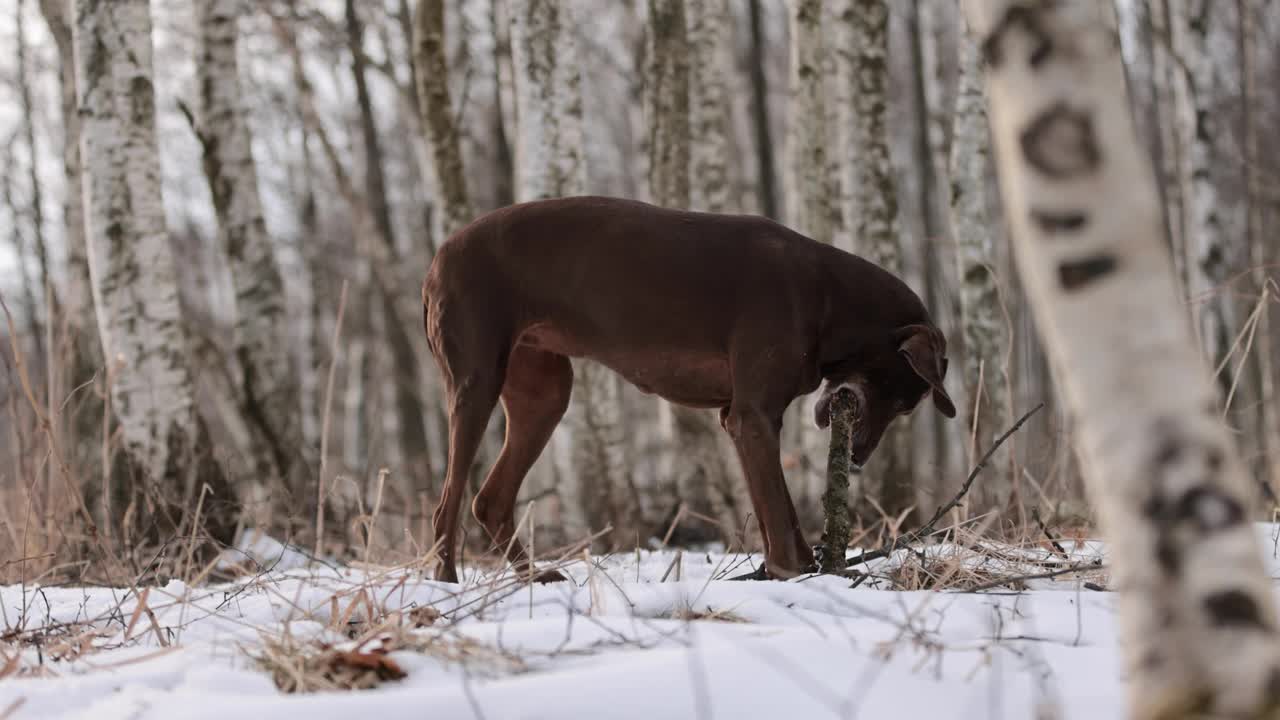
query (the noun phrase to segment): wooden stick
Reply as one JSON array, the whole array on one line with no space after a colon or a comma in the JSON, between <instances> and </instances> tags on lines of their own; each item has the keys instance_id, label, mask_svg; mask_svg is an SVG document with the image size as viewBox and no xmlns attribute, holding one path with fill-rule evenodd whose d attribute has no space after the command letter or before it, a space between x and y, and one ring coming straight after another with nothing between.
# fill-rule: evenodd
<instances>
[{"instance_id":1,"label":"wooden stick","mask_svg":"<svg viewBox=\"0 0 1280 720\"><path fill-rule=\"evenodd\" d=\"M822 542L816 554L819 572L825 574L843 571L847 565L845 554L850 540L850 520L848 510L848 493L851 464L851 445L854 403L851 391L841 388L833 394L830 400L831 431L829 445L827 472L827 485L822 500L824 523Z\"/></svg>"}]
</instances>

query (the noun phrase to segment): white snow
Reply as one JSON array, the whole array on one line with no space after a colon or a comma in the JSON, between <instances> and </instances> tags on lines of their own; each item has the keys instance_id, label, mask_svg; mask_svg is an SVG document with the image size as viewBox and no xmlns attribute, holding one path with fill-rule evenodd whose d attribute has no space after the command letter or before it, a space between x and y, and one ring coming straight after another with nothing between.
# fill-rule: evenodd
<instances>
[{"instance_id":1,"label":"white snow","mask_svg":"<svg viewBox=\"0 0 1280 720\"><path fill-rule=\"evenodd\" d=\"M523 586L504 573L467 568L462 585L433 582L414 568L342 568L306 563L305 556L267 538L244 543L242 550L275 568L229 584L191 588L176 580L146 591L153 622L130 588L0 587L5 635L0 671L0 718L178 719L306 718L312 720L367 718L700 718L1123 718L1123 684L1116 646L1115 593L1086 589L1078 576L1028 581L1031 591L897 592L832 577L806 577L788 582L733 582L719 578L748 571L760 558L685 551L676 572L672 551L617 555L569 565L572 583ZM443 616L432 625L408 632L435 639L440 652L392 651L390 657L408 676L370 690L282 694L255 661L267 640L349 642L334 626L365 619L371 605L378 616L430 605ZM1257 526L1274 576L1278 526ZM1099 545L1066 548L1079 560L1106 559ZM671 619L690 609L738 621ZM1060 560L1047 550L1027 557L1047 562ZM470 652L442 652L470 640Z\"/></svg>"}]
</instances>

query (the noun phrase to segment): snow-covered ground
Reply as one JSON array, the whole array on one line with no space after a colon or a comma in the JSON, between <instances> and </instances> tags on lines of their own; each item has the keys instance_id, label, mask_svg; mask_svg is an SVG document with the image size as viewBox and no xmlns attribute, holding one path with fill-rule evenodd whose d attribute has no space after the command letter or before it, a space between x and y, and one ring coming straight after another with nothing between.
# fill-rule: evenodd
<instances>
[{"instance_id":1,"label":"snow-covered ground","mask_svg":"<svg viewBox=\"0 0 1280 720\"><path fill-rule=\"evenodd\" d=\"M528 586L496 572L468 571L461 586L429 581L416 569L307 567L302 556L288 556L273 569L226 585L188 587L177 581L145 591L145 603L131 588L0 588L6 636L0 669L0 718L179 719L306 718L310 720L421 718L877 718L1121 718L1123 686L1116 640L1115 594L1097 589L1105 572L1027 581L1028 591L890 591L831 577L806 577L788 582L732 582L722 578L748 571L760 558L666 551L577 560L565 567L573 582ZM282 693L272 677L310 689L326 684L325 674L384 679L373 689ZM1275 576L1276 526L1258 526ZM1041 567L1066 561L1047 550L1028 553ZM1072 562L1100 557L1097 546L1076 550ZM277 555L280 546L259 542L256 552ZM304 667L301 658L324 651L329 655Z\"/></svg>"}]
</instances>

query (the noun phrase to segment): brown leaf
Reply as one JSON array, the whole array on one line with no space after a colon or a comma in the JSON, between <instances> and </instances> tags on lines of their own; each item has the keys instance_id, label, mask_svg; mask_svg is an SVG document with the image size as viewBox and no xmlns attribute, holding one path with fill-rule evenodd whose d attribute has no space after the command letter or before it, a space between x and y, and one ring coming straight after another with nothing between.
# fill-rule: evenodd
<instances>
[{"instance_id":1,"label":"brown leaf","mask_svg":"<svg viewBox=\"0 0 1280 720\"><path fill-rule=\"evenodd\" d=\"M389 657L383 650L369 652L349 651L335 653L330 660L331 667L335 672L344 669L360 669L373 671L382 679L402 679L407 675L396 662Z\"/></svg>"},{"instance_id":2,"label":"brown leaf","mask_svg":"<svg viewBox=\"0 0 1280 720\"><path fill-rule=\"evenodd\" d=\"M415 628L420 628L430 626L441 618L441 613L433 607L424 605L412 609L409 613L409 618Z\"/></svg>"}]
</instances>

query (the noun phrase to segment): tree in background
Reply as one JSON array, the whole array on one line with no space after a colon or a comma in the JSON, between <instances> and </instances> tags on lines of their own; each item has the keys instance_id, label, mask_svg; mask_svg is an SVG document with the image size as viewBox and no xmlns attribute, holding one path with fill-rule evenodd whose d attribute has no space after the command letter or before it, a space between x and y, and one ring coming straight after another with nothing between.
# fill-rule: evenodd
<instances>
[{"instance_id":1,"label":"tree in background","mask_svg":"<svg viewBox=\"0 0 1280 720\"><path fill-rule=\"evenodd\" d=\"M209 184L218 225L218 244L227 261L235 297L231 389L247 431L249 466L255 482L272 489L279 483L284 495L275 505L278 512L298 514L300 522L312 522L315 495L302 439L300 389L288 349L280 346L280 339L288 336L283 283L263 215L246 108L242 95L237 55L239 4L236 0L200 0L197 9L200 36L196 67L199 99L195 128L203 150L203 168Z\"/></svg>"},{"instance_id":2,"label":"tree in background","mask_svg":"<svg viewBox=\"0 0 1280 720\"><path fill-rule=\"evenodd\" d=\"M1206 0L1167 0L1173 52L1181 65L1175 84L1174 124L1177 143L1187 154L1180 166L1179 180L1183 201L1187 289L1197 330L1207 357L1215 366L1226 357L1235 332L1230 298L1224 285L1228 278L1231 260L1226 234L1237 228L1229 227L1227 201L1219 192L1215 178L1216 165L1225 161L1222 143L1223 120L1216 102L1223 85L1230 82L1233 69L1222 67L1225 53L1232 43L1226 27L1226 6ZM1231 383L1228 373L1218 376L1224 396Z\"/></svg>"},{"instance_id":3,"label":"tree in background","mask_svg":"<svg viewBox=\"0 0 1280 720\"><path fill-rule=\"evenodd\" d=\"M982 32L993 134L1004 205L1012 231L1019 269L1078 426L1076 439L1111 556L1113 582L1122 594L1121 616L1133 717L1274 717L1277 704L1274 679L1280 671L1275 610L1254 531L1247 518L1248 482L1243 463L1220 417L1212 381L1178 303L1154 179L1134 132L1111 9L1089 3L1062 3L1032 7L1007 1L971 1L967 6L971 23Z\"/></svg>"},{"instance_id":4,"label":"tree in background","mask_svg":"<svg viewBox=\"0 0 1280 720\"><path fill-rule=\"evenodd\" d=\"M648 63L645 86L645 103L649 133L649 194L656 205L682 209L692 207L693 191L691 177L694 125L700 129L697 146L700 168L708 170L710 189L702 189L699 175L699 198L713 195L722 206L728 198L726 159L722 151L726 144L723 123L723 106L692 95L694 69L700 61L710 63L708 68L698 68L702 87L720 88L722 98L722 80L716 75L716 34L722 30L711 25L724 19L709 4L682 0L651 0L648 7ZM658 400L660 420L673 453L671 486L675 502L667 508L667 525L674 520L680 502L703 517L715 517L719 522L725 539L731 543L740 525L733 508L734 496L727 455L720 443L721 431L713 411L689 408ZM703 522L686 517L683 526L699 527ZM693 56L692 39L699 41L699 56ZM683 538L709 534L684 531ZM700 14L685 20L689 9ZM690 38L693 26L701 33Z\"/></svg>"},{"instance_id":5,"label":"tree in background","mask_svg":"<svg viewBox=\"0 0 1280 720\"><path fill-rule=\"evenodd\" d=\"M999 266L991 200L988 195L988 173L990 169L990 145L978 42L969 32L960 33L959 72L951 147L951 226L957 248L961 325L965 349L961 374L971 403L966 417L972 424L972 435L966 454L969 466L977 460L976 456L1009 426L1010 417L1007 370L1010 339L1003 311L996 271ZM1001 508L1009 499L1010 486L1009 455L1003 448L994 459L993 467L970 499L978 511Z\"/></svg>"},{"instance_id":6,"label":"tree in background","mask_svg":"<svg viewBox=\"0 0 1280 720\"><path fill-rule=\"evenodd\" d=\"M786 219L790 227L821 242L831 244L834 239L842 215L836 207L828 154L827 103L823 66L827 56L823 34L823 3L818 0L789 0L791 36L791 102L787 142L788 186Z\"/></svg>"},{"instance_id":7,"label":"tree in background","mask_svg":"<svg viewBox=\"0 0 1280 720\"><path fill-rule=\"evenodd\" d=\"M445 43L444 0L420 0L414 20L413 43L413 63L421 122L431 154L431 165L443 210L441 238L447 238L474 218L468 194L458 128L455 122L455 111L448 84L449 72Z\"/></svg>"},{"instance_id":8,"label":"tree in background","mask_svg":"<svg viewBox=\"0 0 1280 720\"><path fill-rule=\"evenodd\" d=\"M730 158L732 151L727 82L732 70L725 61L729 51L731 14L727 0L685 0L689 61L690 191L687 205L690 209L708 212L740 212L732 191ZM676 445L675 458L694 458L694 472L683 470L682 497L699 497L696 493L705 493L710 505L710 513L727 533L727 541L732 545L745 522L749 504L744 484L737 476L735 451L713 414L673 407L674 417L683 437L697 436L686 448ZM706 490L699 490L696 485L706 485Z\"/></svg>"},{"instance_id":9,"label":"tree in background","mask_svg":"<svg viewBox=\"0 0 1280 720\"><path fill-rule=\"evenodd\" d=\"M851 141L853 158L841 158L842 162L854 162L858 169L853 202L857 215L844 221L851 223L858 252L890 272L902 275L903 259L897 231L897 190L890 153L887 117L888 100L888 6L884 0L854 0L840 20L848 25L849 44L854 48L853 74L857 81ZM884 516L910 524L917 501L912 474L912 432L908 422L894 422L886 432L875 455L863 472L861 495L878 499L878 508L863 507L859 510L868 518ZM859 489L854 487L854 502L859 502Z\"/></svg>"},{"instance_id":10,"label":"tree in background","mask_svg":"<svg viewBox=\"0 0 1280 720\"><path fill-rule=\"evenodd\" d=\"M203 497L203 522L214 537L228 542L235 525L236 495L213 457L209 434L195 407L194 390L185 355L189 344L179 307L174 265L161 200L153 82L150 9L147 0L121 0L109 3L76 0L74 22L85 199L85 225L94 300L104 354L107 359L111 404L132 468L114 477L116 485L103 493L104 529L113 527L136 537L166 537L198 520L191 513Z\"/></svg>"},{"instance_id":11,"label":"tree in background","mask_svg":"<svg viewBox=\"0 0 1280 720\"><path fill-rule=\"evenodd\" d=\"M510 5L511 39L518 129L516 147L516 200L521 201L585 194L587 181L582 132L582 104L576 42L568 3L563 0L513 0ZM582 526L597 531L614 521L614 542L620 547L630 546L644 520L635 520L639 498L630 490L618 379L611 371L591 360L574 360L575 383L568 413L572 467L561 479L560 496L563 509Z\"/></svg>"},{"instance_id":12,"label":"tree in background","mask_svg":"<svg viewBox=\"0 0 1280 720\"><path fill-rule=\"evenodd\" d=\"M61 313L54 356L69 355L64 377L59 379L51 390L54 398L92 381L103 367L102 348L94 316L85 230L80 151L80 124L70 3L59 0L40 0L40 8L57 46L62 127L61 150L64 180L63 205L63 239L66 273L59 292ZM79 393L65 416L71 420L63 425L64 446L72 449L77 460L90 470L82 476L88 498L100 497L101 491L97 486L102 477L102 469L94 467L98 453L90 440L100 436L104 385L94 382L86 392Z\"/></svg>"}]
</instances>

